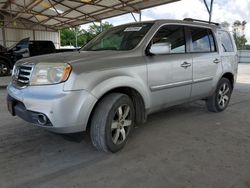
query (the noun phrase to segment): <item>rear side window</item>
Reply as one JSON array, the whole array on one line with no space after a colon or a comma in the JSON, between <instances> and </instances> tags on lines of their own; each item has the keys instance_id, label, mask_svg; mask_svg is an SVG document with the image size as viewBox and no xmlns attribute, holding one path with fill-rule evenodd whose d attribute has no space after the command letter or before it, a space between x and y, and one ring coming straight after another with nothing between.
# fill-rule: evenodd
<instances>
[{"instance_id":1,"label":"rear side window","mask_svg":"<svg viewBox=\"0 0 250 188\"><path fill-rule=\"evenodd\" d=\"M214 37L212 33L209 29L203 28L197 28L191 27L190 30L192 41L192 52L215 52L216 50L215 42Z\"/></svg>"},{"instance_id":2,"label":"rear side window","mask_svg":"<svg viewBox=\"0 0 250 188\"><path fill-rule=\"evenodd\" d=\"M228 33L224 31L220 31L219 33L221 40L221 44L224 52L233 52L234 50L233 46L232 41L229 34Z\"/></svg>"},{"instance_id":3,"label":"rear side window","mask_svg":"<svg viewBox=\"0 0 250 188\"><path fill-rule=\"evenodd\" d=\"M171 54L178 53L185 53L186 51L186 43L185 38L184 27L182 26L169 25L161 27L153 38L152 40L152 44L159 43L168 43L171 48Z\"/></svg>"}]
</instances>

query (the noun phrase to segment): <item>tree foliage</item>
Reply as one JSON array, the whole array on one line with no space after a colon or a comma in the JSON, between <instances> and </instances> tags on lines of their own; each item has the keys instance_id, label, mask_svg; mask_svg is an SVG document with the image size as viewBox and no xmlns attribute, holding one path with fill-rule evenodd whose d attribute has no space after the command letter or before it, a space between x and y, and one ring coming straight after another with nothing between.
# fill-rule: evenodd
<instances>
[{"instance_id":1,"label":"tree foliage","mask_svg":"<svg viewBox=\"0 0 250 188\"><path fill-rule=\"evenodd\" d=\"M75 46L76 48L76 43L78 47L81 46L85 45L87 43L103 31L105 31L110 28L114 26L113 25L107 22L105 22L101 24L103 25L95 25L97 24L90 25L88 29L86 30L80 28L79 26L74 28L68 28L61 30L60 35L61 42L61 46ZM77 40L76 38L77 35Z\"/></svg>"},{"instance_id":2,"label":"tree foliage","mask_svg":"<svg viewBox=\"0 0 250 188\"><path fill-rule=\"evenodd\" d=\"M229 30L230 25L231 24L226 21L225 21L221 23L221 26Z\"/></svg>"},{"instance_id":3,"label":"tree foliage","mask_svg":"<svg viewBox=\"0 0 250 188\"><path fill-rule=\"evenodd\" d=\"M234 39L235 39L236 45L239 50L243 50L246 49L246 45L247 41L245 34L245 29L247 22L245 20L241 22L242 21L236 20L233 24L232 26Z\"/></svg>"},{"instance_id":4,"label":"tree foliage","mask_svg":"<svg viewBox=\"0 0 250 188\"><path fill-rule=\"evenodd\" d=\"M250 50L250 45L248 43L245 47L246 50Z\"/></svg>"},{"instance_id":5,"label":"tree foliage","mask_svg":"<svg viewBox=\"0 0 250 188\"><path fill-rule=\"evenodd\" d=\"M107 22L105 22L100 25L95 25L97 24L90 25L89 29L87 30L88 32L94 34L92 35L97 35L101 33L103 31L105 31L112 27L113 27L113 25Z\"/></svg>"}]
</instances>

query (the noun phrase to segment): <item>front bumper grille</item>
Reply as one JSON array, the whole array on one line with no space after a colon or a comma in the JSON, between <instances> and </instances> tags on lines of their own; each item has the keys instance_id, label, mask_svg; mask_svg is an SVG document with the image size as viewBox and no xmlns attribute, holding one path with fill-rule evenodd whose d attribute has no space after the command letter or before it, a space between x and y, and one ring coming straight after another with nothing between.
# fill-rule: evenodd
<instances>
[{"instance_id":1,"label":"front bumper grille","mask_svg":"<svg viewBox=\"0 0 250 188\"><path fill-rule=\"evenodd\" d=\"M13 71L12 80L13 84L19 87L24 87L29 85L32 73L34 66L33 64L23 64L21 65L17 65Z\"/></svg>"}]
</instances>

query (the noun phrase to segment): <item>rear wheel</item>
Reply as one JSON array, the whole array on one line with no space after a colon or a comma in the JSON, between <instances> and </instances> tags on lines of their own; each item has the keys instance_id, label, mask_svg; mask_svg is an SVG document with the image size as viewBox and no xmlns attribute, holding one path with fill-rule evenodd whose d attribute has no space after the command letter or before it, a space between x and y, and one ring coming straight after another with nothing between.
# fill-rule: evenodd
<instances>
[{"instance_id":1,"label":"rear wheel","mask_svg":"<svg viewBox=\"0 0 250 188\"><path fill-rule=\"evenodd\" d=\"M217 88L215 92L212 96L207 99L206 104L209 111L214 112L219 112L224 111L227 107L230 101L231 96L233 88L231 82L226 78L222 78L219 82Z\"/></svg>"},{"instance_id":2,"label":"rear wheel","mask_svg":"<svg viewBox=\"0 0 250 188\"><path fill-rule=\"evenodd\" d=\"M4 61L0 60L0 77L6 76L10 74L10 68L9 64Z\"/></svg>"},{"instance_id":3,"label":"rear wheel","mask_svg":"<svg viewBox=\"0 0 250 188\"><path fill-rule=\"evenodd\" d=\"M93 145L99 150L107 152L116 152L120 150L124 147L133 128L134 120L135 113L133 104L131 100L127 95L118 93L113 93L106 96L100 101L95 110L91 122L91 126L90 130L91 138Z\"/></svg>"}]
</instances>

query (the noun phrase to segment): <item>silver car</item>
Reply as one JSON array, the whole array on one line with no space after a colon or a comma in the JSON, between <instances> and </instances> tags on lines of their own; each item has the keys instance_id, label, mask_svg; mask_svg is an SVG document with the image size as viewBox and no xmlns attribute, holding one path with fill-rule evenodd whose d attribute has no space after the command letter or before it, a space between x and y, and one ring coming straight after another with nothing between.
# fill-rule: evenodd
<instances>
[{"instance_id":1,"label":"silver car","mask_svg":"<svg viewBox=\"0 0 250 188\"><path fill-rule=\"evenodd\" d=\"M89 129L93 145L99 150L116 152L124 147L135 123L141 123L146 122L147 116L156 111L175 105L199 99L205 100L208 110L214 112L220 112L226 109L230 100L237 74L238 60L236 47L233 39L229 32L225 30L215 23L207 23L200 20L186 19L182 21L172 20L160 20L127 24L112 28L98 36L89 43L78 52L64 53L40 56L21 60L15 65L12 76L12 81L9 85L7 101L9 110L12 115L16 115L28 122L58 133L71 133L85 131Z\"/></svg>"}]
</instances>

